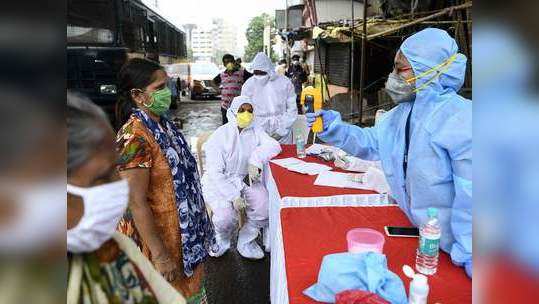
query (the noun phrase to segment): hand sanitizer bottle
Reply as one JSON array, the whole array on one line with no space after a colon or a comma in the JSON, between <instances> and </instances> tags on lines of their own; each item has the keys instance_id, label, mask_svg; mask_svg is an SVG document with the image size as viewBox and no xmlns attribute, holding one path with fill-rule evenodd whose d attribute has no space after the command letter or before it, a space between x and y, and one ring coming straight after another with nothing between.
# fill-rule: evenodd
<instances>
[{"instance_id":1,"label":"hand sanitizer bottle","mask_svg":"<svg viewBox=\"0 0 539 304\"><path fill-rule=\"evenodd\" d=\"M409 304L427 304L429 289L428 281L427 276L419 273L415 273L413 269L407 265L403 265L403 271L407 277L412 278L409 288Z\"/></svg>"}]
</instances>

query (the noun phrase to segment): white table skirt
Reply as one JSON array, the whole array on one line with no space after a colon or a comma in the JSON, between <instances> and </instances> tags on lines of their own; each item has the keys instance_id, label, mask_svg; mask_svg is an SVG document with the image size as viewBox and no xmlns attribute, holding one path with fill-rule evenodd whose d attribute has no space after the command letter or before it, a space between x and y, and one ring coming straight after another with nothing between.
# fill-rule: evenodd
<instances>
[{"instance_id":1,"label":"white table skirt","mask_svg":"<svg viewBox=\"0 0 539 304\"><path fill-rule=\"evenodd\" d=\"M283 241L280 219L280 212L282 208L301 207L313 207L340 206L344 207L357 206L368 206L385 205L389 204L388 196L384 194L343 195L320 197L281 197L274 179L271 173L269 165L265 168L264 180L269 193L269 229L271 250L270 269L270 298L272 304L289 304L288 294Z\"/></svg>"}]
</instances>

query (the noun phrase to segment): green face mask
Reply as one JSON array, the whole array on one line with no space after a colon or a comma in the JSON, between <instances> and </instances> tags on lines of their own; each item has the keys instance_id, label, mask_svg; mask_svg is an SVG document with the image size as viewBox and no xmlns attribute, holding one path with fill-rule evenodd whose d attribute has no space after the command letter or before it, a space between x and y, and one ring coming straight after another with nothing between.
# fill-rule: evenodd
<instances>
[{"instance_id":1,"label":"green face mask","mask_svg":"<svg viewBox=\"0 0 539 304\"><path fill-rule=\"evenodd\" d=\"M166 112L169 109L171 102L172 91L167 87L157 91L152 92L150 96L152 102L148 105L145 105L149 111L156 115L160 116Z\"/></svg>"}]
</instances>

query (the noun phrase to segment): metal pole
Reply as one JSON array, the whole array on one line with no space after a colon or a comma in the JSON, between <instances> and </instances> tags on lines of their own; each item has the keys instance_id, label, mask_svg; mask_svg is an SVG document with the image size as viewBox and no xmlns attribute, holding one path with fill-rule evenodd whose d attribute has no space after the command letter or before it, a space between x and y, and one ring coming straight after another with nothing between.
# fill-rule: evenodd
<instances>
[{"instance_id":1,"label":"metal pole","mask_svg":"<svg viewBox=\"0 0 539 304\"><path fill-rule=\"evenodd\" d=\"M438 12L428 16L416 19L412 21L396 27L392 28L388 30L372 34L371 36L368 36L368 39L371 40L378 37L385 36L398 31L404 28L430 20L440 16L445 15L457 10L464 9L472 7L472 2L466 2L465 4L445 8Z\"/></svg>"},{"instance_id":2,"label":"metal pole","mask_svg":"<svg viewBox=\"0 0 539 304\"><path fill-rule=\"evenodd\" d=\"M365 76L366 57L367 29L367 14L368 0L364 0L363 15L363 33L362 37L361 58L360 84L359 95L359 121L360 125L362 124L363 112L363 98L364 94Z\"/></svg>"},{"instance_id":3,"label":"metal pole","mask_svg":"<svg viewBox=\"0 0 539 304\"><path fill-rule=\"evenodd\" d=\"M354 34L354 0L351 0L351 49L350 70L350 113L351 115L354 111L353 107L354 101L354 57L355 53Z\"/></svg>"},{"instance_id":4,"label":"metal pole","mask_svg":"<svg viewBox=\"0 0 539 304\"><path fill-rule=\"evenodd\" d=\"M288 38L288 26L289 28L288 21L288 0L285 0L285 27L284 31L285 35L285 59L287 62L287 69L290 62L289 60L290 55L289 51Z\"/></svg>"}]
</instances>

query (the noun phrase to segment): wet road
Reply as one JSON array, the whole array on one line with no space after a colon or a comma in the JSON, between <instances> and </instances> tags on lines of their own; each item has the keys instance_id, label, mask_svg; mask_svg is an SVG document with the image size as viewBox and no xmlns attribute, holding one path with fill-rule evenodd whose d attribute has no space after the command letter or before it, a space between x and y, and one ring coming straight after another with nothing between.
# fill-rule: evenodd
<instances>
[{"instance_id":1,"label":"wet road","mask_svg":"<svg viewBox=\"0 0 539 304\"><path fill-rule=\"evenodd\" d=\"M197 137L203 133L213 131L221 125L222 121L220 109L220 104L218 100L204 101L196 101L187 100L179 102L178 109L172 111L173 118L177 123L180 119L183 124L182 133L188 141L192 137Z\"/></svg>"},{"instance_id":2,"label":"wet road","mask_svg":"<svg viewBox=\"0 0 539 304\"><path fill-rule=\"evenodd\" d=\"M236 247L237 231L236 231L231 249L220 258L209 258L206 263L206 288L209 304L264 304L269 303L269 286L270 258L268 253L263 260L253 261L242 258L237 252ZM206 101L194 102L187 100L179 103L178 109L172 112L173 119L177 121L181 120L183 127L182 131L186 139L190 141L192 137L197 137L203 133L213 131L221 125L221 118L220 105L218 101Z\"/></svg>"},{"instance_id":3,"label":"wet road","mask_svg":"<svg viewBox=\"0 0 539 304\"><path fill-rule=\"evenodd\" d=\"M270 303L269 287L270 257L267 252L264 259L255 261L245 259L239 255L235 247L236 243L234 240L232 248L220 258L210 258L206 264L206 273L207 275L206 288L208 296L209 304L263 304ZM237 232L234 239L237 240ZM262 244L260 238L258 243Z\"/></svg>"}]
</instances>

